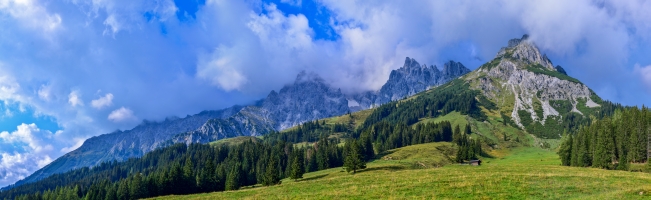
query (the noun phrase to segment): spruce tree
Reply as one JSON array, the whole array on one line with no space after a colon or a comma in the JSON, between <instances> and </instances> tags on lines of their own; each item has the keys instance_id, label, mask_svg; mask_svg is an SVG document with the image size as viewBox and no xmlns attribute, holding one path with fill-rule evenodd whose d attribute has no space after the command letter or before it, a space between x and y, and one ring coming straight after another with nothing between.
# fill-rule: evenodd
<instances>
[{"instance_id":1,"label":"spruce tree","mask_svg":"<svg viewBox=\"0 0 651 200\"><path fill-rule=\"evenodd\" d=\"M366 168L366 164L362 157L360 153L360 149L358 145L356 140L352 139L347 142L348 148L346 148L348 152L347 153L344 162L344 168L345 168L347 172L351 172L356 173L357 170Z\"/></svg>"},{"instance_id":2,"label":"spruce tree","mask_svg":"<svg viewBox=\"0 0 651 200\"><path fill-rule=\"evenodd\" d=\"M265 186L269 186L279 184L280 182L279 172L277 158L276 160L275 156L271 156L267 165L264 177L263 182L262 184Z\"/></svg>"},{"instance_id":3,"label":"spruce tree","mask_svg":"<svg viewBox=\"0 0 651 200\"><path fill-rule=\"evenodd\" d=\"M241 172L241 168L240 164L234 164L236 165L232 167L226 179L225 190L237 190L240 188Z\"/></svg>"},{"instance_id":4,"label":"spruce tree","mask_svg":"<svg viewBox=\"0 0 651 200\"><path fill-rule=\"evenodd\" d=\"M457 127L456 125L453 133L453 143L454 143L460 146L461 145L460 141L461 137L461 132L460 127L457 123Z\"/></svg>"},{"instance_id":5,"label":"spruce tree","mask_svg":"<svg viewBox=\"0 0 651 200\"><path fill-rule=\"evenodd\" d=\"M181 184L183 188L181 192L185 194L193 193L195 188L196 188L196 181L193 170L194 166L192 160L188 155L183 166L183 183Z\"/></svg>"},{"instance_id":6,"label":"spruce tree","mask_svg":"<svg viewBox=\"0 0 651 200\"><path fill-rule=\"evenodd\" d=\"M299 150L294 153L295 155L295 157L291 165L290 178L295 180L303 178L303 175L305 171L304 169L303 152L302 150Z\"/></svg>"},{"instance_id":7,"label":"spruce tree","mask_svg":"<svg viewBox=\"0 0 651 200\"><path fill-rule=\"evenodd\" d=\"M564 135L563 140L563 141L560 146L558 153L561 159L561 164L565 166L570 166L571 164L572 155L573 137L570 135Z\"/></svg>"},{"instance_id":8,"label":"spruce tree","mask_svg":"<svg viewBox=\"0 0 651 200\"><path fill-rule=\"evenodd\" d=\"M120 181L117 192L117 198L121 200L130 199L129 193L129 187L127 183L127 179L122 179L124 180Z\"/></svg>"}]
</instances>

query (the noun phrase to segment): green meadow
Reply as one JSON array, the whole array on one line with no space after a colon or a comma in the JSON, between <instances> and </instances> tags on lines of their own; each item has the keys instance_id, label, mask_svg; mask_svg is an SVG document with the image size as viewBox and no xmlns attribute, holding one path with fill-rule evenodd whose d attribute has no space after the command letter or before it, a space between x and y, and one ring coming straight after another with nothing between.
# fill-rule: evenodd
<instances>
[{"instance_id":1,"label":"green meadow","mask_svg":"<svg viewBox=\"0 0 651 200\"><path fill-rule=\"evenodd\" d=\"M218 192L180 196L172 196L158 197L153 199L457 199L466 199L651 199L651 174L645 173L560 166L560 160L554 151L533 147L523 147L507 150L489 152L494 158L484 158L481 166L473 166L453 164L447 156L450 151L454 151L454 146L449 143L431 143L404 147L390 151L367 164L367 168L355 174L345 173L341 167L304 174L304 179L294 180L284 179L280 185L268 187L257 186L244 188L237 191Z\"/></svg>"}]
</instances>

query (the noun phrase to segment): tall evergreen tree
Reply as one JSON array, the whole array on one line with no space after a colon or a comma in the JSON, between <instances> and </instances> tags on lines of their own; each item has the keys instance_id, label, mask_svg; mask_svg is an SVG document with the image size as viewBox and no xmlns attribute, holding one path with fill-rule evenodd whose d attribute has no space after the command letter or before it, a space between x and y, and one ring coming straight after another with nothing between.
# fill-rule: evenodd
<instances>
[{"instance_id":1,"label":"tall evergreen tree","mask_svg":"<svg viewBox=\"0 0 651 200\"><path fill-rule=\"evenodd\" d=\"M572 157L573 137L570 135L565 134L567 135L564 135L558 153L561 159L561 164L565 166L569 166L571 165Z\"/></svg>"},{"instance_id":2,"label":"tall evergreen tree","mask_svg":"<svg viewBox=\"0 0 651 200\"><path fill-rule=\"evenodd\" d=\"M366 168L366 164L360 152L360 149L356 140L352 139L351 139L346 143L347 147L344 149L347 149L347 153L344 162L344 168L345 168L347 172L351 172L356 173L357 170L364 169Z\"/></svg>"},{"instance_id":3,"label":"tall evergreen tree","mask_svg":"<svg viewBox=\"0 0 651 200\"><path fill-rule=\"evenodd\" d=\"M239 164L234 164L236 165L232 167L226 179L225 190L237 190L240 188L241 174L241 165Z\"/></svg>"},{"instance_id":4,"label":"tall evergreen tree","mask_svg":"<svg viewBox=\"0 0 651 200\"><path fill-rule=\"evenodd\" d=\"M117 198L120 200L126 200L130 199L129 193L130 195L129 189L129 185L128 187L127 181L121 181L118 187L117 194Z\"/></svg>"},{"instance_id":5,"label":"tall evergreen tree","mask_svg":"<svg viewBox=\"0 0 651 200\"><path fill-rule=\"evenodd\" d=\"M265 174L264 179L262 184L266 186L276 185L280 183L280 180L279 171L277 159L273 156L269 158L269 160L268 165L267 165Z\"/></svg>"},{"instance_id":6,"label":"tall evergreen tree","mask_svg":"<svg viewBox=\"0 0 651 200\"><path fill-rule=\"evenodd\" d=\"M291 165L290 178L295 180L303 178L303 175L305 171L304 167L304 163L303 158L304 157L303 152L302 150L298 150L294 153L295 155Z\"/></svg>"}]
</instances>

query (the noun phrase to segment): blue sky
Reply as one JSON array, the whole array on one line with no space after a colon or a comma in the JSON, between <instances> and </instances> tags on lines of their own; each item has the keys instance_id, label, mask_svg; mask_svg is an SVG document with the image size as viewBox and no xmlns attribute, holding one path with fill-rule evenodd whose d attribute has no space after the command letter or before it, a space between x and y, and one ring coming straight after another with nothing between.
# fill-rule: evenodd
<instances>
[{"instance_id":1,"label":"blue sky","mask_svg":"<svg viewBox=\"0 0 651 200\"><path fill-rule=\"evenodd\" d=\"M493 0L483 1L401 1L353 0L349 1L319 0L234 1L224 0L106 0L96 1L74 0L0 0L0 133L0 187L12 183L81 145L85 139L119 129L130 129L144 120L161 120L171 116L184 116L206 110L250 103L291 82L300 70L315 71L344 92L376 90L387 80L391 70L401 67L405 57L411 57L423 64L440 66L448 60L460 61L472 70L490 60L508 40L527 34L555 64L563 66L570 75L582 81L605 99L629 105L650 104L651 82L651 3L647 1L542 0L524 1Z\"/></svg>"}]
</instances>

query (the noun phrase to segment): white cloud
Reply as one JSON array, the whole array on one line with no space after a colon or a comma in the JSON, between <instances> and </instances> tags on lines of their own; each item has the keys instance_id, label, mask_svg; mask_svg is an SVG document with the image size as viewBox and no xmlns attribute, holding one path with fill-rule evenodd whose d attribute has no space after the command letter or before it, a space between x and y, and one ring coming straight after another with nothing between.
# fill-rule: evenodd
<instances>
[{"instance_id":1,"label":"white cloud","mask_svg":"<svg viewBox=\"0 0 651 200\"><path fill-rule=\"evenodd\" d=\"M0 132L0 176L0 184L4 185L12 183L27 176L34 171L52 162L51 154L58 156L58 152L53 151L54 147L50 143L53 138L53 134L49 131L40 129L34 124L22 124L18 126L16 131L10 133L6 131Z\"/></svg>"},{"instance_id":2,"label":"white cloud","mask_svg":"<svg viewBox=\"0 0 651 200\"><path fill-rule=\"evenodd\" d=\"M294 6L301 7L302 3L302 0L281 0L282 3L284 3Z\"/></svg>"},{"instance_id":3,"label":"white cloud","mask_svg":"<svg viewBox=\"0 0 651 200\"><path fill-rule=\"evenodd\" d=\"M0 10L9 15L21 21L26 26L31 28L35 28L46 32L50 32L55 30L59 28L62 23L62 17L58 14L53 14L49 13L45 7L41 5L37 1L33 0L2 0L0 3Z\"/></svg>"},{"instance_id":4,"label":"white cloud","mask_svg":"<svg viewBox=\"0 0 651 200\"><path fill-rule=\"evenodd\" d=\"M40 89L37 91L38 97L45 101L50 101L51 95L51 85L41 85Z\"/></svg>"},{"instance_id":5,"label":"white cloud","mask_svg":"<svg viewBox=\"0 0 651 200\"><path fill-rule=\"evenodd\" d=\"M80 99L81 95L80 95L79 91L75 90L68 95L68 103L73 107L82 106L84 105L83 100Z\"/></svg>"},{"instance_id":6,"label":"white cloud","mask_svg":"<svg viewBox=\"0 0 651 200\"><path fill-rule=\"evenodd\" d=\"M131 110L127 108L123 107L120 108L113 111L109 114L108 119L114 122L121 122L126 121L135 120L136 118Z\"/></svg>"},{"instance_id":7,"label":"white cloud","mask_svg":"<svg viewBox=\"0 0 651 200\"><path fill-rule=\"evenodd\" d=\"M109 93L102 97L91 101L91 106L97 109L101 109L112 105L113 95L114 94Z\"/></svg>"},{"instance_id":8,"label":"white cloud","mask_svg":"<svg viewBox=\"0 0 651 200\"><path fill-rule=\"evenodd\" d=\"M84 138L73 138L72 140L76 142L71 146L62 148L60 151L62 153L67 153L76 149L83 145L86 139Z\"/></svg>"},{"instance_id":9,"label":"white cloud","mask_svg":"<svg viewBox=\"0 0 651 200\"><path fill-rule=\"evenodd\" d=\"M215 50L215 54L208 60L202 60L197 68L197 77L209 80L213 84L220 87L226 91L237 90L241 88L247 81L247 78L239 72L237 68L240 63L236 57L229 55L230 49L223 46Z\"/></svg>"}]
</instances>

